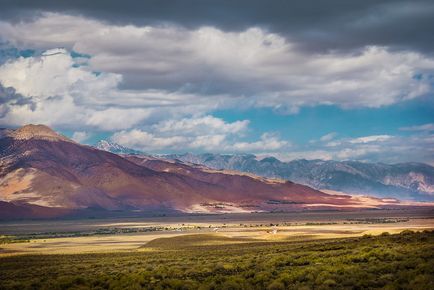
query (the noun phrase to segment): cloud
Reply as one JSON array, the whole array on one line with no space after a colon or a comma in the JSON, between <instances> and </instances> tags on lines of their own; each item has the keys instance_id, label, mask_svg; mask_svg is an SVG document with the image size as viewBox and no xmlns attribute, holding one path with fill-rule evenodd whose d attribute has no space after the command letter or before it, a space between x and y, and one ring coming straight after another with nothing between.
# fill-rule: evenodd
<instances>
[{"instance_id":1,"label":"cloud","mask_svg":"<svg viewBox=\"0 0 434 290\"><path fill-rule=\"evenodd\" d=\"M301 151L278 152L267 152L255 155L260 159L267 157L272 156L280 160L281 161L288 161L301 159L314 160L331 160L334 158L333 154L328 151L322 150L309 150L303 151L299 150Z\"/></svg>"},{"instance_id":2,"label":"cloud","mask_svg":"<svg viewBox=\"0 0 434 290\"><path fill-rule=\"evenodd\" d=\"M13 22L27 21L47 11L77 15L100 20L109 24L142 26L157 25L175 25L190 29L206 26L216 27L224 31L237 32L253 26L265 27L272 32L281 34L295 42L301 49L319 52L331 50L350 50L373 44L429 52L434 50L434 42L432 35L434 4L429 0L394 1L382 0L349 1L345 0L318 1L314 0L293 1L275 0L272 5L260 0L216 1L187 0L183 1L136 1L132 0L118 1L105 1L104 5L98 2L90 2L85 0L67 1L41 0L37 1L25 0L23 1L10 1L0 9L0 18ZM63 34L58 33L57 37L63 38Z\"/></svg>"},{"instance_id":3,"label":"cloud","mask_svg":"<svg viewBox=\"0 0 434 290\"><path fill-rule=\"evenodd\" d=\"M66 49L53 49L44 52L39 56L13 59L0 66L0 96L2 111L0 123L12 126L18 126L29 123L42 123L56 127L78 129L84 126L90 129L112 131L132 128L146 121L159 119L163 110L167 116L185 115L204 110L209 106L213 106L214 102L205 103L197 100L198 96L187 94L150 89L137 91L119 89L122 79L121 75L113 73L95 72L81 59L73 58ZM192 105L178 108L188 102Z\"/></svg>"},{"instance_id":4,"label":"cloud","mask_svg":"<svg viewBox=\"0 0 434 290\"><path fill-rule=\"evenodd\" d=\"M263 134L258 141L248 142L242 142L238 141L248 129L248 122L244 120L228 123L218 118L210 116L204 116L190 119L172 120L165 120L150 127L148 131L141 130L137 129L120 131L112 135L111 140L121 145L132 148L149 152L164 152L171 151L184 152L190 150L208 151L217 152L260 152L264 150L271 151L279 150L289 146L289 142L281 140L277 135L268 133Z\"/></svg>"},{"instance_id":5,"label":"cloud","mask_svg":"<svg viewBox=\"0 0 434 290\"><path fill-rule=\"evenodd\" d=\"M379 142L383 142L393 138L393 136L387 135L373 135L369 136L365 136L356 138L346 138L338 140L331 141L326 143L325 146L328 147L335 147L340 146L344 144L362 144Z\"/></svg>"},{"instance_id":6,"label":"cloud","mask_svg":"<svg viewBox=\"0 0 434 290\"><path fill-rule=\"evenodd\" d=\"M28 97L31 97L37 100L42 100L55 97L68 95L77 98L77 101L88 102L94 98L98 97L100 91L104 92L114 89L120 81L122 77L119 75L108 73L104 73L97 75L88 70L86 67L75 67L75 63L73 59L65 49L53 49L45 51L40 57L19 58L14 61L10 61L0 67L0 81L5 86L15 88L16 92ZM81 96L83 91L89 97L80 99Z\"/></svg>"},{"instance_id":7,"label":"cloud","mask_svg":"<svg viewBox=\"0 0 434 290\"><path fill-rule=\"evenodd\" d=\"M249 120L236 121L232 123L227 123L221 119L208 115L203 117L193 118L184 118L180 120L166 120L155 125L154 126L154 130L160 133L168 134L174 134L179 133L193 135L218 134L231 134L240 133L246 130L249 123Z\"/></svg>"},{"instance_id":8,"label":"cloud","mask_svg":"<svg viewBox=\"0 0 434 290\"><path fill-rule=\"evenodd\" d=\"M111 140L119 144L130 148L137 149L144 151L152 151L157 150L168 149L181 148L187 144L188 144L188 139L182 136L164 137L158 137L151 133L146 132L138 129L134 129L129 131L123 131L115 133L111 138Z\"/></svg>"},{"instance_id":9,"label":"cloud","mask_svg":"<svg viewBox=\"0 0 434 290\"><path fill-rule=\"evenodd\" d=\"M75 131L72 136L72 140L77 141L75 142L81 143L90 138L91 134L90 134L86 132L80 131Z\"/></svg>"},{"instance_id":10,"label":"cloud","mask_svg":"<svg viewBox=\"0 0 434 290\"><path fill-rule=\"evenodd\" d=\"M295 159L313 159L336 160L355 160L371 162L400 163L398 162L419 162L428 163L434 166L434 139L434 135L430 134L417 134L409 136L402 136L380 135L364 136L356 138L343 138L331 141L325 144L318 142L310 143L310 147L305 147L301 148L294 146L290 152L279 152L269 153L268 156L274 156L279 159L287 161ZM262 156L266 156L265 152Z\"/></svg>"},{"instance_id":11,"label":"cloud","mask_svg":"<svg viewBox=\"0 0 434 290\"><path fill-rule=\"evenodd\" d=\"M369 136L351 139L347 139L341 140L341 144L334 149L334 154L336 159L345 160L355 160L370 161L372 160L392 163L417 161L427 163L434 163L434 150L429 148L434 148L434 136L430 135L425 135L415 134L417 135L405 136L393 136L387 135Z\"/></svg>"},{"instance_id":12,"label":"cloud","mask_svg":"<svg viewBox=\"0 0 434 290\"><path fill-rule=\"evenodd\" d=\"M336 137L337 135L337 133L336 132L333 132L329 133L325 135L323 135L320 139L320 141L325 142L330 141Z\"/></svg>"},{"instance_id":13,"label":"cloud","mask_svg":"<svg viewBox=\"0 0 434 290\"><path fill-rule=\"evenodd\" d=\"M205 150L219 150L227 146L228 138L241 136L246 130L249 122L246 120L228 123L221 119L209 115L196 117L177 119L167 119L148 127L147 131L138 129L120 131L115 133L110 139L115 142L127 147L150 152L164 152L164 150L173 150L182 152L186 150L198 149Z\"/></svg>"},{"instance_id":14,"label":"cloud","mask_svg":"<svg viewBox=\"0 0 434 290\"><path fill-rule=\"evenodd\" d=\"M356 144L362 144L376 142L383 142L388 140L393 137L389 135L371 135L373 136L368 136L356 138L348 140L349 143Z\"/></svg>"},{"instance_id":15,"label":"cloud","mask_svg":"<svg viewBox=\"0 0 434 290\"><path fill-rule=\"evenodd\" d=\"M36 105L32 102L31 98L25 97L21 94L17 93L15 89L11 87L4 87L0 82L0 119L7 115L9 112L11 107L21 106L26 105L28 106L30 110L34 110L34 106Z\"/></svg>"},{"instance_id":16,"label":"cloud","mask_svg":"<svg viewBox=\"0 0 434 290\"><path fill-rule=\"evenodd\" d=\"M289 141L280 140L280 138L274 134L264 133L261 137L259 141L248 143L250 142L238 142L232 145L228 146L227 150L228 149L232 151L245 152L253 152L253 153L257 152L272 151L281 150L290 145Z\"/></svg>"},{"instance_id":17,"label":"cloud","mask_svg":"<svg viewBox=\"0 0 434 290\"><path fill-rule=\"evenodd\" d=\"M429 132L430 131L434 131L434 123L428 123L426 124L414 126L403 127L399 129L401 130L404 131L425 131Z\"/></svg>"},{"instance_id":18,"label":"cloud","mask_svg":"<svg viewBox=\"0 0 434 290\"><path fill-rule=\"evenodd\" d=\"M208 110L225 108L268 107L284 113L296 113L300 107L324 104L335 105L345 108L367 107L376 108L423 96L434 91L431 76L434 70L434 59L418 52L394 50L384 46L366 45L353 52L329 51L313 54L308 51L299 50L292 40L279 33L272 33L261 27L251 27L238 31L225 31L214 27L202 26L192 29L173 25L159 26L140 26L107 24L93 19L61 14L43 13L41 17L25 22L14 23L0 22L0 36L9 41L12 45L42 49L62 47L90 55L87 66L77 68L102 75L89 75L90 80L80 85L93 92L89 96L105 94L104 99L98 98L103 104L145 106L184 106L188 104L200 104ZM107 94L107 90L113 90L113 94ZM85 102L87 98L81 98L80 102ZM47 80L53 76L47 75Z\"/></svg>"},{"instance_id":19,"label":"cloud","mask_svg":"<svg viewBox=\"0 0 434 290\"><path fill-rule=\"evenodd\" d=\"M84 7L80 1L69 4L42 1L31 11L32 3L22 6L11 4L0 12L0 42L16 50L31 49L31 54L14 53L0 56L0 125L17 126L29 123L41 123L78 132L109 131L114 133L112 138L129 147L153 151L168 150L194 150L228 152L276 153L309 158L326 158L394 161L399 159L432 160L431 124L401 128L415 135L404 137L387 135L363 136L356 138L339 138L332 132L302 148L270 132L252 139L248 119L230 122L211 116L215 110L255 108L271 108L282 114L297 114L302 106L335 105L346 109L382 107L433 94L434 58L432 54L433 41L430 37L433 5L422 1L397 3L379 1L343 2L335 7L327 3L315 3L316 10L305 4L279 4L293 9L267 8L264 3L253 1L248 5L223 3L219 5L195 3L201 14L194 13L182 4L162 5L143 4L150 10L120 6L113 4L98 8L91 3ZM212 14L221 11L226 23Z\"/></svg>"}]
</instances>

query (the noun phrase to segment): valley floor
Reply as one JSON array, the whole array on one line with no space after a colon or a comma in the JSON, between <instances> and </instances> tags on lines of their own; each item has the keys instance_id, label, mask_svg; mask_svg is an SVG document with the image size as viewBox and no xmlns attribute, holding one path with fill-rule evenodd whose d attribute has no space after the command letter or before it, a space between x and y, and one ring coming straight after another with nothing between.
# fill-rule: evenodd
<instances>
[{"instance_id":1,"label":"valley floor","mask_svg":"<svg viewBox=\"0 0 434 290\"><path fill-rule=\"evenodd\" d=\"M20 221L0 223L0 289L172 289L356 289L373 288L398 289L434 289L434 210L430 208L419 209L336 212L263 213L253 214L198 215L139 218L42 221Z\"/></svg>"},{"instance_id":2,"label":"valley floor","mask_svg":"<svg viewBox=\"0 0 434 290\"><path fill-rule=\"evenodd\" d=\"M194 215L162 217L105 219L38 221L20 221L0 223L0 256L31 254L66 254L123 251L129 251L134 250L146 243L164 237L172 237L195 234L214 234L227 238L225 244L240 243L239 239L247 241L264 242L325 239L363 236L367 234L376 235L386 232L397 233L407 229L417 231L434 229L434 208L425 208L423 209L347 211L323 212L271 213L204 215Z\"/></svg>"}]
</instances>

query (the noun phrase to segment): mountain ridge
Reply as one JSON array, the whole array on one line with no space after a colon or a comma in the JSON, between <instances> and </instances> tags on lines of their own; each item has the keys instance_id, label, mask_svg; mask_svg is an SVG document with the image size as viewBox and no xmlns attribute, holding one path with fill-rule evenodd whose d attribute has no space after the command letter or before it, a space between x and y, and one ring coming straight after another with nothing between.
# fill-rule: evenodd
<instances>
[{"instance_id":1,"label":"mountain ridge","mask_svg":"<svg viewBox=\"0 0 434 290\"><path fill-rule=\"evenodd\" d=\"M13 138L17 140L26 140L35 139L42 140L59 141L59 140L67 142L75 142L70 139L56 132L47 126L40 124L33 125L35 124L29 124L21 127L15 130L9 129L2 129L2 133L0 137L9 137Z\"/></svg>"},{"instance_id":2,"label":"mountain ridge","mask_svg":"<svg viewBox=\"0 0 434 290\"><path fill-rule=\"evenodd\" d=\"M0 208L9 209L8 212L22 212L29 216L62 216L68 212L99 208L105 211L131 211L157 212L210 213L323 209L368 208L382 206L401 206L397 201L388 202L371 198L369 202L346 195L329 194L290 181L265 178L233 171L217 171L207 167L140 155L129 155L123 156L76 143L44 127L26 127L8 131L0 136ZM32 132L22 137L22 130Z\"/></svg>"},{"instance_id":3,"label":"mountain ridge","mask_svg":"<svg viewBox=\"0 0 434 290\"><path fill-rule=\"evenodd\" d=\"M303 159L297 159L285 162L271 156L259 158L253 154L217 154L209 153L195 154L191 153L177 154L166 154L154 155L136 152L133 154L151 156L190 163L203 165L214 169L231 170L255 174L263 177L284 179L309 186L319 190L329 190L340 191L353 194L364 194L379 197L388 197L420 201L434 201L434 167L424 163L412 162L389 164L380 162L374 163L355 161L340 161L315 159L311 160Z\"/></svg>"},{"instance_id":4,"label":"mountain ridge","mask_svg":"<svg viewBox=\"0 0 434 290\"><path fill-rule=\"evenodd\" d=\"M427 164L414 162L392 164L359 162L361 161L333 161L300 159L284 162L272 157L267 157L259 159L254 155L231 155L206 153L197 155L189 153L165 155L169 159L176 159L187 162L200 164L217 169L230 169L253 173L265 177L286 179L318 189L327 189L359 194L368 194L380 197L393 196L391 197L419 200L434 200L434 167Z\"/></svg>"}]
</instances>

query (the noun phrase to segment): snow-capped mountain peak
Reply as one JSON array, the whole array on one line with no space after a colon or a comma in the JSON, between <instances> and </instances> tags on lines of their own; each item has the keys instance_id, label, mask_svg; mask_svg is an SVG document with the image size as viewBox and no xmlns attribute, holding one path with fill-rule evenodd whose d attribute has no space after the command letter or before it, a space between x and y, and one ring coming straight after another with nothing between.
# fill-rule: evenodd
<instances>
[{"instance_id":1,"label":"snow-capped mountain peak","mask_svg":"<svg viewBox=\"0 0 434 290\"><path fill-rule=\"evenodd\" d=\"M143 153L137 150L126 147L116 143L105 140L101 140L94 146L98 149L106 151L117 154L140 154Z\"/></svg>"}]
</instances>

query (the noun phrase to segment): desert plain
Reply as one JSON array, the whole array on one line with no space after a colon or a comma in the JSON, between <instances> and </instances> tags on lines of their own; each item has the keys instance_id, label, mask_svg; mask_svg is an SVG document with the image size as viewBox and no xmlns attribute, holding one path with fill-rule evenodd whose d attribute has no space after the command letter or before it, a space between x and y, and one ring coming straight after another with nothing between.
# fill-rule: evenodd
<instances>
[{"instance_id":1,"label":"desert plain","mask_svg":"<svg viewBox=\"0 0 434 290\"><path fill-rule=\"evenodd\" d=\"M271 213L227 214L199 215L163 216L108 219L50 220L13 221L0 223L0 234L3 240L7 239L11 242L0 244L0 256L22 255L29 254L58 254L101 253L125 251L138 251L149 250L162 241L181 236L197 236L198 240L191 240L191 245L235 244L253 242L279 242L357 237L367 235L379 235L385 232L392 234L400 233L405 230L421 231L434 229L434 208L426 208L374 210L334 211ZM177 248L177 243L173 243L172 247Z\"/></svg>"}]
</instances>

